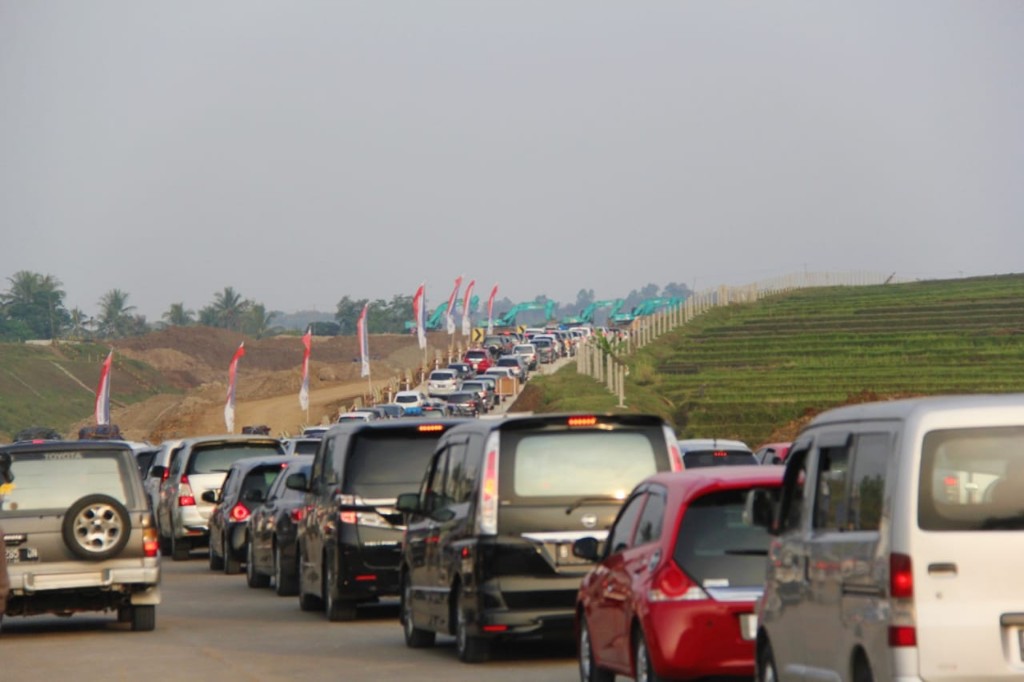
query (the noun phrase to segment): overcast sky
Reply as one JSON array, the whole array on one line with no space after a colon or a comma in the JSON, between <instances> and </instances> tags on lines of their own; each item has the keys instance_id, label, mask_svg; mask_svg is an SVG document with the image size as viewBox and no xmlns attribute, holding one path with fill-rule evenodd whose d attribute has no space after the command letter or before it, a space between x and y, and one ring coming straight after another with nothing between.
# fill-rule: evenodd
<instances>
[{"instance_id":1,"label":"overcast sky","mask_svg":"<svg viewBox=\"0 0 1024 682\"><path fill-rule=\"evenodd\" d=\"M650 283L680 282L696 288L747 283L796 272L868 270L924 279L1024 271L1024 1L656 2L422 0L405 2L267 1L0 0L0 291L20 269L52 275L63 281L67 304L95 315L101 295L116 287L153 322L175 301L197 311L227 286L272 310L333 309L343 296L389 300L425 284L430 308L447 299L456 275L475 280L482 300L496 282L502 299L575 301L579 289L593 289L598 298L621 297Z\"/></svg>"}]
</instances>

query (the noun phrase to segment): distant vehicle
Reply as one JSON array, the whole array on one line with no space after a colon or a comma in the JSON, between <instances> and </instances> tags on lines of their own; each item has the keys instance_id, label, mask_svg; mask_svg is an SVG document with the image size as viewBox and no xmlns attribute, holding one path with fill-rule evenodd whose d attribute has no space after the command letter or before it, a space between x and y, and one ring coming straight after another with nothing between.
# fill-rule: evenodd
<instances>
[{"instance_id":1,"label":"distant vehicle","mask_svg":"<svg viewBox=\"0 0 1024 682\"><path fill-rule=\"evenodd\" d=\"M288 458L286 467L271 485L263 502L255 507L248 520L249 552L246 561L247 586L254 588L268 587L272 579L276 593L280 596L294 596L298 590L297 529L305 514L304 494L300 491L288 489L285 484L288 476L297 472L309 476L313 455L301 455Z\"/></svg>"},{"instance_id":2,"label":"distant vehicle","mask_svg":"<svg viewBox=\"0 0 1024 682\"><path fill-rule=\"evenodd\" d=\"M428 375L427 386L427 394L431 397L444 397L458 390L460 381L458 372L451 369L442 369L433 371Z\"/></svg>"},{"instance_id":3,"label":"distant vehicle","mask_svg":"<svg viewBox=\"0 0 1024 682\"><path fill-rule=\"evenodd\" d=\"M328 430L329 426L312 426L304 428L302 433L302 437L319 438Z\"/></svg>"},{"instance_id":4,"label":"distant vehicle","mask_svg":"<svg viewBox=\"0 0 1024 682\"><path fill-rule=\"evenodd\" d=\"M475 370L472 365L466 362L457 362L453 363L450 363L447 368L456 371L460 380L471 378L475 374Z\"/></svg>"},{"instance_id":5,"label":"distant vehicle","mask_svg":"<svg viewBox=\"0 0 1024 682\"><path fill-rule=\"evenodd\" d=\"M720 439L684 439L677 441L684 468L685 469L713 466L727 466L757 464L753 451L744 443L736 440Z\"/></svg>"},{"instance_id":6,"label":"distant vehicle","mask_svg":"<svg viewBox=\"0 0 1024 682\"><path fill-rule=\"evenodd\" d=\"M403 417L405 414L405 410L403 406L397 403L383 403L376 406L386 414L387 418L393 419Z\"/></svg>"},{"instance_id":7,"label":"distant vehicle","mask_svg":"<svg viewBox=\"0 0 1024 682\"><path fill-rule=\"evenodd\" d=\"M776 464L784 464L792 442L775 442L760 445L755 452L755 457L758 463L767 465Z\"/></svg>"},{"instance_id":8,"label":"distant vehicle","mask_svg":"<svg viewBox=\"0 0 1024 682\"><path fill-rule=\"evenodd\" d=\"M477 374L482 373L491 366L492 360L492 355L486 348L469 348L464 355L464 362L471 365Z\"/></svg>"},{"instance_id":9,"label":"distant vehicle","mask_svg":"<svg viewBox=\"0 0 1024 682\"><path fill-rule=\"evenodd\" d=\"M422 409L427 397L419 391L413 390L398 391L395 397L394 402L402 406L406 416L414 415L418 415L422 413Z\"/></svg>"},{"instance_id":10,"label":"distant vehicle","mask_svg":"<svg viewBox=\"0 0 1024 682\"><path fill-rule=\"evenodd\" d=\"M489 411L490 407L496 403L496 397L493 392L492 382L482 378L480 379L474 378L463 382L462 387L463 391L475 391L482 401L482 412Z\"/></svg>"},{"instance_id":11,"label":"distant vehicle","mask_svg":"<svg viewBox=\"0 0 1024 682\"><path fill-rule=\"evenodd\" d=\"M79 440L124 440L118 425L114 424L97 424L83 427L79 430L78 435Z\"/></svg>"},{"instance_id":12,"label":"distant vehicle","mask_svg":"<svg viewBox=\"0 0 1024 682\"><path fill-rule=\"evenodd\" d=\"M270 427L266 425L246 425L241 428L241 433L247 435L270 435L271 431Z\"/></svg>"},{"instance_id":13,"label":"distant vehicle","mask_svg":"<svg viewBox=\"0 0 1024 682\"><path fill-rule=\"evenodd\" d=\"M56 430L48 427L41 427L35 426L23 429L17 432L14 437L14 442L30 441L35 440L63 440L63 436Z\"/></svg>"},{"instance_id":14,"label":"distant vehicle","mask_svg":"<svg viewBox=\"0 0 1024 682\"><path fill-rule=\"evenodd\" d=\"M342 423L350 421L363 421L365 422L376 421L378 418L376 414L372 412L362 411L351 411L341 413L337 419L337 423Z\"/></svg>"},{"instance_id":15,"label":"distant vehicle","mask_svg":"<svg viewBox=\"0 0 1024 682\"><path fill-rule=\"evenodd\" d=\"M447 395L447 402L449 406L449 412L453 416L477 417L485 410L483 400L478 392L472 391L458 391Z\"/></svg>"},{"instance_id":16,"label":"distant vehicle","mask_svg":"<svg viewBox=\"0 0 1024 682\"><path fill-rule=\"evenodd\" d=\"M305 437L299 437L297 438L286 438L282 439L286 455L311 455L315 453L320 443L321 438Z\"/></svg>"},{"instance_id":17,"label":"distant vehicle","mask_svg":"<svg viewBox=\"0 0 1024 682\"><path fill-rule=\"evenodd\" d=\"M500 356L496 361L495 367L501 368L504 367L511 369L515 377L521 384L526 382L528 375L528 371L525 362L522 357L516 354Z\"/></svg>"},{"instance_id":18,"label":"distant vehicle","mask_svg":"<svg viewBox=\"0 0 1024 682\"><path fill-rule=\"evenodd\" d=\"M536 371L539 361L536 347L531 343L529 344L519 344L513 347L513 353L514 353L524 358L528 371Z\"/></svg>"}]
</instances>

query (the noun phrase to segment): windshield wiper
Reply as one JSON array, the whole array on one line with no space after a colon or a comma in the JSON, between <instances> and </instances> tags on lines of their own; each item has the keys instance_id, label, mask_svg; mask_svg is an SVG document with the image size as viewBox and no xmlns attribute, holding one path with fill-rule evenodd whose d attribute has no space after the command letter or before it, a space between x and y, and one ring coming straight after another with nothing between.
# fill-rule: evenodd
<instances>
[{"instance_id":1,"label":"windshield wiper","mask_svg":"<svg viewBox=\"0 0 1024 682\"><path fill-rule=\"evenodd\" d=\"M584 496L575 500L566 508L565 513L567 515L571 513L576 509L589 502L622 502L618 499L610 496Z\"/></svg>"}]
</instances>

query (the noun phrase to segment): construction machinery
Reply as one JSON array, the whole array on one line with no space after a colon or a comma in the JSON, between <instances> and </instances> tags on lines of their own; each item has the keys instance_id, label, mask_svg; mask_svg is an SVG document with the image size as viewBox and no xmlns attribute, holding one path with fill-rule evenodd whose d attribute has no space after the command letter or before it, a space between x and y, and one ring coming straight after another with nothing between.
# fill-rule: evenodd
<instances>
[{"instance_id":1,"label":"construction machinery","mask_svg":"<svg viewBox=\"0 0 1024 682\"><path fill-rule=\"evenodd\" d=\"M594 315L597 311L610 307L608 315L609 318L618 312L624 304L626 300L620 299L605 300L592 302L581 311L579 317L567 317L562 319L562 326L588 325L593 324Z\"/></svg>"},{"instance_id":2,"label":"construction machinery","mask_svg":"<svg viewBox=\"0 0 1024 682\"><path fill-rule=\"evenodd\" d=\"M545 323L553 319L554 310L557 306L556 301L533 301L515 304L511 309L500 316L494 319L494 327L515 327L518 315L523 312L533 310L545 310L544 319Z\"/></svg>"}]
</instances>

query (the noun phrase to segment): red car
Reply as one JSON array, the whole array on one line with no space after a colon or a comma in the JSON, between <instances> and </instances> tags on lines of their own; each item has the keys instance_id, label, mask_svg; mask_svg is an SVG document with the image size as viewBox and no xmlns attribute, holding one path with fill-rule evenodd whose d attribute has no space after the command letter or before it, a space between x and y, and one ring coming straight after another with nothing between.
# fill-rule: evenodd
<instances>
[{"instance_id":1,"label":"red car","mask_svg":"<svg viewBox=\"0 0 1024 682\"><path fill-rule=\"evenodd\" d=\"M744 523L743 515L747 492L754 488L779 488L784 468L749 465L698 469L650 476L632 491L609 532L602 552L598 538L588 537L575 541L573 555L598 562L583 579L577 598L576 629L581 681L612 681L616 674L634 677L638 680L689 679L711 676L754 676L755 603L762 593L770 537L765 528Z\"/></svg>"},{"instance_id":2,"label":"red car","mask_svg":"<svg viewBox=\"0 0 1024 682\"><path fill-rule=\"evenodd\" d=\"M492 366L492 357L489 351L484 348L469 348L466 352L462 361L471 365L476 374L481 374Z\"/></svg>"}]
</instances>

